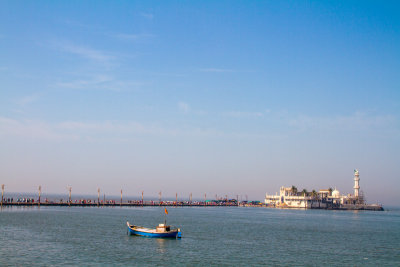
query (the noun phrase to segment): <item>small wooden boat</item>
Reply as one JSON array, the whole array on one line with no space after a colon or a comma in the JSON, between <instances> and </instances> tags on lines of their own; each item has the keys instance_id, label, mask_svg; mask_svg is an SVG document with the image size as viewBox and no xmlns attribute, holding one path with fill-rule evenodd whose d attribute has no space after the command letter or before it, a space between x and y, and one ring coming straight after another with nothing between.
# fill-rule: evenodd
<instances>
[{"instance_id":1,"label":"small wooden boat","mask_svg":"<svg viewBox=\"0 0 400 267\"><path fill-rule=\"evenodd\" d=\"M165 224L160 224L154 229L142 227L141 226L131 225L128 221L127 223L128 229L128 233L132 235L136 235L148 237L163 238L181 238L182 236L182 232L181 234L180 228L176 228Z\"/></svg>"}]
</instances>

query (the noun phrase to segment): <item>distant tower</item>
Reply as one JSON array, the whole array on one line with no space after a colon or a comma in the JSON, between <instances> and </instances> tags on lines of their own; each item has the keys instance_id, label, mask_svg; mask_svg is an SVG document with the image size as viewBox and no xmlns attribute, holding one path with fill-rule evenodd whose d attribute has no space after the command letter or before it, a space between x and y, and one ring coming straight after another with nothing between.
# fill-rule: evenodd
<instances>
[{"instance_id":1,"label":"distant tower","mask_svg":"<svg viewBox=\"0 0 400 267\"><path fill-rule=\"evenodd\" d=\"M359 177L359 172L356 168L354 171L354 195L357 199L359 196L359 188L360 190L359 182L360 178Z\"/></svg>"}]
</instances>

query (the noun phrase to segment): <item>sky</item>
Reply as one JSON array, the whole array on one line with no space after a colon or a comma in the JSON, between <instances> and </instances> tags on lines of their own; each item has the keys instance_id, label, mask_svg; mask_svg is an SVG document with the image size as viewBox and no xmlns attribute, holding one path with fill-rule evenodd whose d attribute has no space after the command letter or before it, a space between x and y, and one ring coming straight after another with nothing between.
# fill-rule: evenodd
<instances>
[{"instance_id":1,"label":"sky","mask_svg":"<svg viewBox=\"0 0 400 267\"><path fill-rule=\"evenodd\" d=\"M6 192L35 192L40 184L46 193L67 193L67 185L77 194L97 194L97 188L108 195L118 195L121 189L128 195L157 196L159 191L166 197L185 199L192 193L194 198L224 196L263 200L266 193L273 194L282 186L296 186L300 190L336 188L343 194L353 193L353 169L360 171L360 185L368 202L399 206L400 172L400 6L398 1L18 1L2 1L0 5L0 183L5 184Z\"/></svg>"}]
</instances>

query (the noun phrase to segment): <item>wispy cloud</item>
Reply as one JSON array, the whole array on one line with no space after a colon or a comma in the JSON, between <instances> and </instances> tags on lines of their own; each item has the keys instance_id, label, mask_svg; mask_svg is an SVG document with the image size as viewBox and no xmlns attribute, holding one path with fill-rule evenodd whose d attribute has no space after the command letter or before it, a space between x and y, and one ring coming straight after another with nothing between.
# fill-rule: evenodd
<instances>
[{"instance_id":1,"label":"wispy cloud","mask_svg":"<svg viewBox=\"0 0 400 267\"><path fill-rule=\"evenodd\" d=\"M18 105L23 106L25 106L34 102L38 100L39 99L38 95L28 95L26 96L25 96L21 98L16 101Z\"/></svg>"},{"instance_id":2,"label":"wispy cloud","mask_svg":"<svg viewBox=\"0 0 400 267\"><path fill-rule=\"evenodd\" d=\"M97 122L91 122L69 121L59 123L54 126L55 129L71 131L77 131L81 133L86 132L110 133L149 133L146 127L141 124L137 122L130 122L120 123L111 121Z\"/></svg>"},{"instance_id":3,"label":"wispy cloud","mask_svg":"<svg viewBox=\"0 0 400 267\"><path fill-rule=\"evenodd\" d=\"M380 135L393 135L393 133L400 133L398 118L392 115L384 115L370 114L366 112L356 112L352 114L336 116L316 116L293 114L287 111L272 111L268 109L259 112L237 111L221 112L222 117L229 117L242 120L247 119L256 119L261 121L266 125L266 130L271 128L276 129L277 133L290 130L290 133L296 134L301 132L313 134L318 133L335 133L352 134L356 133Z\"/></svg>"},{"instance_id":4,"label":"wispy cloud","mask_svg":"<svg viewBox=\"0 0 400 267\"><path fill-rule=\"evenodd\" d=\"M128 91L136 89L144 85L144 82L133 81L129 81L117 79L111 75L103 74L99 74L68 81L59 82L54 85L57 87L74 89L97 90L126 91Z\"/></svg>"},{"instance_id":5,"label":"wispy cloud","mask_svg":"<svg viewBox=\"0 0 400 267\"><path fill-rule=\"evenodd\" d=\"M96 75L89 78L84 79L80 79L66 82L60 82L56 84L57 87L61 87L77 89L82 89L98 87L103 85L113 80L112 76L106 75Z\"/></svg>"},{"instance_id":6,"label":"wispy cloud","mask_svg":"<svg viewBox=\"0 0 400 267\"><path fill-rule=\"evenodd\" d=\"M182 125L175 127L166 127L162 122L144 123L133 121L93 121L89 122L75 121L66 121L54 123L37 120L21 119L16 119L4 117L0 117L0 137L4 140L6 138L41 139L53 141L77 141L81 140L90 141L102 140L115 141L126 141L133 140L138 136L196 137L194 138L208 137L217 138L221 137L244 138L288 138L284 135L296 135L300 130L312 134L331 133L335 134L339 132L346 134L353 133L365 135L369 135L390 137L399 136L400 132L398 119L392 116L369 115L364 113L356 113L348 116L328 117L320 117L296 116L292 118L289 116L281 116L277 113L274 113L271 119L266 119L263 124L274 125L273 130L269 127L264 131L248 128L244 131L241 129L227 131L222 128L190 127ZM245 115L258 116L258 114L240 113L240 116ZM282 124L291 127L286 129L279 126ZM183 111L190 107L182 105Z\"/></svg>"},{"instance_id":7,"label":"wispy cloud","mask_svg":"<svg viewBox=\"0 0 400 267\"><path fill-rule=\"evenodd\" d=\"M193 115L204 116L208 114L208 112L204 110L198 109L193 109L188 103L184 102L178 102L177 106L179 111L183 113L188 114L189 113Z\"/></svg>"},{"instance_id":8,"label":"wispy cloud","mask_svg":"<svg viewBox=\"0 0 400 267\"><path fill-rule=\"evenodd\" d=\"M376 129L386 130L392 128L398 123L395 117L391 115L374 115L363 112L356 112L346 116L338 116L324 117L300 115L300 116L290 118L288 117L286 118L288 125L289 125L303 131L313 130L334 131L355 131L378 130Z\"/></svg>"},{"instance_id":9,"label":"wispy cloud","mask_svg":"<svg viewBox=\"0 0 400 267\"><path fill-rule=\"evenodd\" d=\"M175 137L179 136L194 137L262 137L266 137L259 134L232 132L225 132L221 130L210 128L190 128L186 127L176 128L172 128L164 127L157 123L149 123L145 124L137 122L131 121L122 122L114 121L90 122L68 121L52 125L53 129L57 131L61 131L65 134L69 133L80 137L80 139L87 139L94 140L100 136L106 137L111 140L115 140L115 136L121 137L121 140L125 140L132 139L135 135L156 136L164 136Z\"/></svg>"},{"instance_id":10,"label":"wispy cloud","mask_svg":"<svg viewBox=\"0 0 400 267\"><path fill-rule=\"evenodd\" d=\"M67 134L56 132L50 124L42 121L26 120L17 120L9 118L0 117L0 136L5 137L10 137L14 138L18 137L26 139L41 139L58 141L67 139L72 140L76 140L78 137L72 134Z\"/></svg>"},{"instance_id":11,"label":"wispy cloud","mask_svg":"<svg viewBox=\"0 0 400 267\"><path fill-rule=\"evenodd\" d=\"M61 23L72 27L79 28L91 31L91 32L96 31L100 31L102 32L106 29L103 27L98 25L83 23L76 20L66 19L64 20L59 20Z\"/></svg>"},{"instance_id":12,"label":"wispy cloud","mask_svg":"<svg viewBox=\"0 0 400 267\"><path fill-rule=\"evenodd\" d=\"M148 38L152 38L156 35L150 34L133 34L120 33L112 35L118 39L128 41L140 41L150 39Z\"/></svg>"},{"instance_id":13,"label":"wispy cloud","mask_svg":"<svg viewBox=\"0 0 400 267\"><path fill-rule=\"evenodd\" d=\"M61 47L64 51L84 57L90 59L98 61L107 61L115 59L115 57L111 56L106 53L102 51L83 46L79 46L73 45L69 44L71 45L65 45Z\"/></svg>"},{"instance_id":14,"label":"wispy cloud","mask_svg":"<svg viewBox=\"0 0 400 267\"><path fill-rule=\"evenodd\" d=\"M72 54L91 60L99 62L109 62L117 59L116 58L116 57L107 52L82 45L78 45L68 42L54 41L50 43L52 47L58 50Z\"/></svg>"},{"instance_id":15,"label":"wispy cloud","mask_svg":"<svg viewBox=\"0 0 400 267\"><path fill-rule=\"evenodd\" d=\"M236 118L255 118L264 116L264 113L262 112L254 112L236 111L230 111L228 112L224 112L223 115L226 116Z\"/></svg>"},{"instance_id":16,"label":"wispy cloud","mask_svg":"<svg viewBox=\"0 0 400 267\"><path fill-rule=\"evenodd\" d=\"M210 128L186 128L188 127L174 128L164 127L157 123L149 123L145 124L137 122L131 121L124 122L112 121L83 122L79 121L68 121L56 123L52 123L35 120L18 120L4 117L0 117L0 137L4 138L17 138L53 141L77 141L81 140L93 142L100 141L126 141L133 140L138 136L156 136L179 137L192 137L197 138L208 137L231 137L235 138L250 137L263 137L263 135L248 133L230 132L225 132L221 130Z\"/></svg>"},{"instance_id":17,"label":"wispy cloud","mask_svg":"<svg viewBox=\"0 0 400 267\"><path fill-rule=\"evenodd\" d=\"M150 13L141 13L141 16L145 18L150 20L154 19L154 14Z\"/></svg>"},{"instance_id":18,"label":"wispy cloud","mask_svg":"<svg viewBox=\"0 0 400 267\"><path fill-rule=\"evenodd\" d=\"M93 34L94 32L98 35L106 36L107 37L116 38L121 40L132 41L138 41L148 39L154 37L155 35L147 33L135 33L137 34L129 33L119 33L111 32L105 28L98 25L88 24L82 23L77 21L69 20L63 20L62 23L67 25L70 26L83 29L88 31ZM152 14L143 14L142 16L146 18L150 19L154 18Z\"/></svg>"},{"instance_id":19,"label":"wispy cloud","mask_svg":"<svg viewBox=\"0 0 400 267\"><path fill-rule=\"evenodd\" d=\"M184 102L179 102L178 105L179 110L185 113L188 113L190 111L190 107L189 104L188 104Z\"/></svg>"},{"instance_id":20,"label":"wispy cloud","mask_svg":"<svg viewBox=\"0 0 400 267\"><path fill-rule=\"evenodd\" d=\"M90 136L92 141L99 136L107 136L112 140L115 136L119 136L124 140L131 138L135 135L158 136L168 136L172 137L181 136L187 136L208 137L212 136L217 137L227 135L224 132L213 129L189 128L170 128L164 127L156 123L151 123L145 124L133 121L121 122L114 121L90 122L69 121L54 125L55 129L65 132L69 132L81 137L82 138L86 138Z\"/></svg>"},{"instance_id":21,"label":"wispy cloud","mask_svg":"<svg viewBox=\"0 0 400 267\"><path fill-rule=\"evenodd\" d=\"M146 125L136 122L115 122L111 121L95 122L89 122L69 121L57 123L52 123L36 120L18 120L4 117L0 117L0 137L42 139L42 140L59 141L96 140L96 138L113 140L113 139L117 134L123 139L132 138L132 135L138 134L163 135L176 135L177 133L172 130L168 130L154 125Z\"/></svg>"}]
</instances>

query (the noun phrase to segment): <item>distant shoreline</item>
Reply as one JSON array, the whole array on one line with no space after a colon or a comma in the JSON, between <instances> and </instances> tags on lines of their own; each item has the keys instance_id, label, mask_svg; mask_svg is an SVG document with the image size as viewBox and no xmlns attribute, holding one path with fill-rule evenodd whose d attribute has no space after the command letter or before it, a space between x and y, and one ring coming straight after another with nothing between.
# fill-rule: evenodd
<instances>
[{"instance_id":1,"label":"distant shoreline","mask_svg":"<svg viewBox=\"0 0 400 267\"><path fill-rule=\"evenodd\" d=\"M171 202L155 202L149 201L142 203L138 201L131 203L115 203L117 202L105 203L101 202L97 203L78 203L58 202L60 203L52 202L8 202L3 202L2 206L32 207L38 207L42 206L49 207L58 207L56 206L65 207L264 207L274 209L296 209L309 210L304 208L294 208L280 207L268 206L264 204L258 205L238 203L233 203L197 202L177 202L179 203ZM382 211L386 210L380 205L346 205L346 206L331 208L312 208L310 209L329 210L349 210Z\"/></svg>"}]
</instances>

